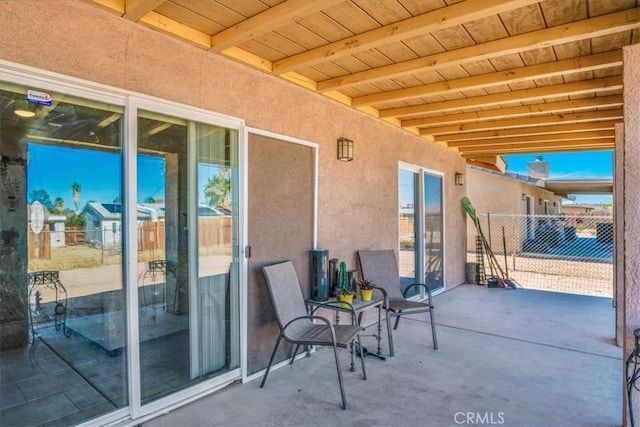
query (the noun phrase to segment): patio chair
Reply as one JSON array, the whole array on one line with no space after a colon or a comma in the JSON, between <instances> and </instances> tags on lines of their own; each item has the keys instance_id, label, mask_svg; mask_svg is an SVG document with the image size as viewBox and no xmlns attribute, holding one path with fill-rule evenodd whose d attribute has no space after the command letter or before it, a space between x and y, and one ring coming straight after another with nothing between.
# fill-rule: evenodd
<instances>
[{"instance_id":1,"label":"patio chair","mask_svg":"<svg viewBox=\"0 0 640 427\"><path fill-rule=\"evenodd\" d=\"M402 293L401 288L399 270L394 250L377 250L373 251L357 251L361 275L363 279L373 282L375 288L383 293L384 302L383 307L389 320L390 315L397 316L393 329L397 329L400 317L422 313L429 312L431 324L434 350L438 348L431 291L428 285L421 283L410 284ZM425 288L427 298L426 302L406 300L407 293L414 288ZM394 350L392 334L390 324L387 320L387 325L389 340L390 356L394 356Z\"/></svg>"},{"instance_id":2,"label":"patio chair","mask_svg":"<svg viewBox=\"0 0 640 427\"><path fill-rule=\"evenodd\" d=\"M320 316L308 315L305 303L294 267L291 261L263 267L262 270L266 280L276 316L280 331L260 387L261 389L265 384L279 345L282 339L297 346L296 350L300 345L315 346L329 346L333 347L342 399L342 407L346 410L346 399L344 391L341 369L338 354L338 348L346 348L356 337L360 346L360 333L362 329L358 324L346 325L334 325L327 319ZM363 379L366 379L366 374L364 358L361 358ZM296 351L291 359L292 364Z\"/></svg>"}]
</instances>

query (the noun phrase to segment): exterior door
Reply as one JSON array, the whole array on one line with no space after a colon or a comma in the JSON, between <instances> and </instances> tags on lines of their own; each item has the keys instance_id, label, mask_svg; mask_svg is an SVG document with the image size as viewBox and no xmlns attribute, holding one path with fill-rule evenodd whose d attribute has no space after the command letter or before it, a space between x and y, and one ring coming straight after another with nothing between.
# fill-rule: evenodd
<instances>
[{"instance_id":1,"label":"exterior door","mask_svg":"<svg viewBox=\"0 0 640 427\"><path fill-rule=\"evenodd\" d=\"M279 261L292 260L294 264L305 297L309 296L309 273L310 269L309 252L315 245L315 164L316 150L313 145L280 139L276 136L250 133L248 139L248 243L247 308L248 339L247 348L248 358L247 365L248 373L252 374L266 367L278 333L278 328L261 267ZM286 359L287 346L281 346L281 352L278 360Z\"/></svg>"},{"instance_id":2,"label":"exterior door","mask_svg":"<svg viewBox=\"0 0 640 427\"><path fill-rule=\"evenodd\" d=\"M443 206L442 176L437 173L406 165L400 168L399 173L399 265L402 288L412 283L427 283L433 291L444 288L444 271Z\"/></svg>"}]
</instances>

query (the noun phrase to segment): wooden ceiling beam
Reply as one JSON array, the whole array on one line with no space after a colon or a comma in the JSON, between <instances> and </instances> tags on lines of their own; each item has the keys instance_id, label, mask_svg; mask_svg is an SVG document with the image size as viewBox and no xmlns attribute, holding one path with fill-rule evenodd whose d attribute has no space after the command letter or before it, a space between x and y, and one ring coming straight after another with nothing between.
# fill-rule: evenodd
<instances>
[{"instance_id":1,"label":"wooden ceiling beam","mask_svg":"<svg viewBox=\"0 0 640 427\"><path fill-rule=\"evenodd\" d=\"M448 6L362 33L303 52L274 62L274 74L279 74L289 71L315 65L319 63L350 55L382 45L440 30L526 6L537 2L540 0L469 0Z\"/></svg>"},{"instance_id":2,"label":"wooden ceiling beam","mask_svg":"<svg viewBox=\"0 0 640 427\"><path fill-rule=\"evenodd\" d=\"M217 53L267 33L273 31L290 23L295 22L301 18L331 7L343 2L346 0L288 0L267 9L263 12L253 16L216 34L211 37L211 50Z\"/></svg>"},{"instance_id":3,"label":"wooden ceiling beam","mask_svg":"<svg viewBox=\"0 0 640 427\"><path fill-rule=\"evenodd\" d=\"M521 102L553 97L576 95L616 89L622 89L622 79L619 75L596 79L584 80L568 83L512 91L479 96L411 106L380 110L380 117L396 117L416 115L434 112L441 112L466 108L490 106L513 102Z\"/></svg>"},{"instance_id":4,"label":"wooden ceiling beam","mask_svg":"<svg viewBox=\"0 0 640 427\"><path fill-rule=\"evenodd\" d=\"M211 49L211 39L210 35L195 29L165 16L152 11L144 15L138 22L148 27L177 38L195 46L206 49Z\"/></svg>"},{"instance_id":5,"label":"wooden ceiling beam","mask_svg":"<svg viewBox=\"0 0 640 427\"><path fill-rule=\"evenodd\" d=\"M530 144L514 144L503 146L496 146L478 150L473 149L461 151L461 157L475 159L480 157L493 156L500 156L510 154L519 154L559 152L582 151L607 150L613 149L615 144L613 139L603 139L601 140L596 139L592 140L584 140L568 141L564 144L555 144L557 143L543 144L538 143Z\"/></svg>"},{"instance_id":6,"label":"wooden ceiling beam","mask_svg":"<svg viewBox=\"0 0 640 427\"><path fill-rule=\"evenodd\" d=\"M473 122L498 119L508 117L516 117L554 113L569 112L585 110L592 110L596 108L609 108L622 106L623 100L622 95L608 95L610 96L593 97L574 100L532 104L528 105L512 107L492 109L473 112L459 113L412 119L401 120L402 127L441 126L453 123L458 123Z\"/></svg>"},{"instance_id":7,"label":"wooden ceiling beam","mask_svg":"<svg viewBox=\"0 0 640 427\"><path fill-rule=\"evenodd\" d=\"M620 108L606 110L566 114L558 114L547 116L530 117L479 122L427 128L420 128L420 135L434 135L495 129L522 128L524 127L555 124L580 123L602 120L623 119L623 110Z\"/></svg>"},{"instance_id":8,"label":"wooden ceiling beam","mask_svg":"<svg viewBox=\"0 0 640 427\"><path fill-rule=\"evenodd\" d=\"M123 18L133 22L137 22L144 16L148 13L153 11L157 7L161 4L165 2L165 0L125 0L125 10L123 16Z\"/></svg>"},{"instance_id":9,"label":"wooden ceiling beam","mask_svg":"<svg viewBox=\"0 0 640 427\"><path fill-rule=\"evenodd\" d=\"M447 147L461 149L467 147L484 147L494 145L496 146L522 143L545 142L558 142L574 140L603 139L601 138L614 138L614 130L599 130L597 131L591 131L567 133L517 136L489 139L483 139L467 141L454 141L447 143Z\"/></svg>"},{"instance_id":10,"label":"wooden ceiling beam","mask_svg":"<svg viewBox=\"0 0 640 427\"><path fill-rule=\"evenodd\" d=\"M361 96L353 98L352 105L356 106L371 105L379 103L403 100L424 96L439 95L452 92L475 89L500 85L517 83L534 79L547 78L581 72L592 71L622 65L622 49L603 53L517 68L452 80L439 82L402 89Z\"/></svg>"},{"instance_id":11,"label":"wooden ceiling beam","mask_svg":"<svg viewBox=\"0 0 640 427\"><path fill-rule=\"evenodd\" d=\"M610 121L593 122L583 123L559 124L533 127L492 130L464 133L440 135L434 137L434 142L442 142L480 140L485 140L505 137L533 135L567 133L588 131L613 130L616 123L620 123L620 119Z\"/></svg>"},{"instance_id":12,"label":"wooden ceiling beam","mask_svg":"<svg viewBox=\"0 0 640 427\"><path fill-rule=\"evenodd\" d=\"M563 44L629 30L640 27L640 8L634 8L623 11L543 29L462 48L443 52L347 75L318 82L318 91L334 90L359 84L406 75L420 71L436 70L445 67L494 58L498 57L546 47L556 44Z\"/></svg>"}]
</instances>

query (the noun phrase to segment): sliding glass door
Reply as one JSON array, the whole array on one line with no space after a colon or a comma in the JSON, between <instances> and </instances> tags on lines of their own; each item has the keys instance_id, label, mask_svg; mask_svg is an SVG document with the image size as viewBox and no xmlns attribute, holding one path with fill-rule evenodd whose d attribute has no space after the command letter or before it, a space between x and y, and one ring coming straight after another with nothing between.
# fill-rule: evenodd
<instances>
[{"instance_id":1,"label":"sliding glass door","mask_svg":"<svg viewBox=\"0 0 640 427\"><path fill-rule=\"evenodd\" d=\"M432 291L444 288L443 267L443 195L442 188L443 182L442 174L407 165L401 167L399 171L399 265L401 280L403 288L412 283L427 283Z\"/></svg>"},{"instance_id":2,"label":"sliding glass door","mask_svg":"<svg viewBox=\"0 0 640 427\"><path fill-rule=\"evenodd\" d=\"M43 87L0 81L0 177L3 196L0 200L0 225L2 229L0 271L0 418L7 425L72 425L82 423L111 424L149 414L240 377L239 152L239 122L187 107L112 93L73 90L52 80Z\"/></svg>"},{"instance_id":3,"label":"sliding glass door","mask_svg":"<svg viewBox=\"0 0 640 427\"><path fill-rule=\"evenodd\" d=\"M239 367L239 308L237 245L238 223L238 169L237 165L238 131L139 109L137 124L137 162L138 298L138 329L141 402L145 404L190 386L203 380Z\"/></svg>"}]
</instances>

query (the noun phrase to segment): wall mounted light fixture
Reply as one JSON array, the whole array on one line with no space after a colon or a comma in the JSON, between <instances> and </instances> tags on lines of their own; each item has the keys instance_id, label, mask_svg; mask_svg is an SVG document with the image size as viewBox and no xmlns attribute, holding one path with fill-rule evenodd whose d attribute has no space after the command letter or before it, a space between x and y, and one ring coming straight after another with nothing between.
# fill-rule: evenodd
<instances>
[{"instance_id":1,"label":"wall mounted light fixture","mask_svg":"<svg viewBox=\"0 0 640 427\"><path fill-rule=\"evenodd\" d=\"M522 193L521 196L522 201L526 201L527 199L527 195L524 193Z\"/></svg>"},{"instance_id":2,"label":"wall mounted light fixture","mask_svg":"<svg viewBox=\"0 0 640 427\"><path fill-rule=\"evenodd\" d=\"M455 175L455 184L456 186L460 186L464 185L464 176L462 173L456 172Z\"/></svg>"},{"instance_id":3,"label":"wall mounted light fixture","mask_svg":"<svg viewBox=\"0 0 640 427\"><path fill-rule=\"evenodd\" d=\"M338 160L345 161L353 161L353 149L354 151L353 141L344 137L340 137L337 141L337 156Z\"/></svg>"},{"instance_id":4,"label":"wall mounted light fixture","mask_svg":"<svg viewBox=\"0 0 640 427\"><path fill-rule=\"evenodd\" d=\"M539 205L542 205L543 203L543 199L539 198Z\"/></svg>"}]
</instances>

